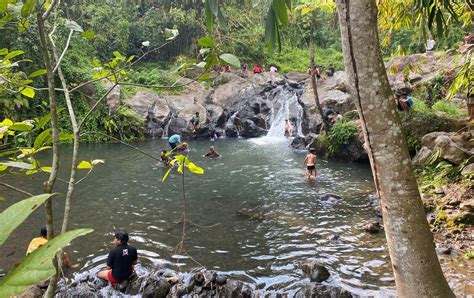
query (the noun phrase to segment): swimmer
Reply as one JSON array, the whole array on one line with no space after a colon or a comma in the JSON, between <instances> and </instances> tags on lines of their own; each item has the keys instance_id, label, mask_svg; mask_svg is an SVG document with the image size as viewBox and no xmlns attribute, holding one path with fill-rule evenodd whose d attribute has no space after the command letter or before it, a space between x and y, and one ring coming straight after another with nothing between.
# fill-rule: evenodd
<instances>
[{"instance_id":1,"label":"swimmer","mask_svg":"<svg viewBox=\"0 0 474 298\"><path fill-rule=\"evenodd\" d=\"M161 150L160 153L161 162L165 165L168 166L170 166L171 159L172 160L170 156L166 154L168 153L167 150Z\"/></svg>"},{"instance_id":2,"label":"swimmer","mask_svg":"<svg viewBox=\"0 0 474 298\"><path fill-rule=\"evenodd\" d=\"M317 160L316 151L314 148L310 148L309 151L304 160L304 165L306 168L306 176L309 178L307 179L316 178L317 174L316 163Z\"/></svg>"},{"instance_id":3,"label":"swimmer","mask_svg":"<svg viewBox=\"0 0 474 298\"><path fill-rule=\"evenodd\" d=\"M211 158L217 158L221 156L217 151L216 152L213 146L210 146L209 152L205 155L203 156Z\"/></svg>"}]
</instances>

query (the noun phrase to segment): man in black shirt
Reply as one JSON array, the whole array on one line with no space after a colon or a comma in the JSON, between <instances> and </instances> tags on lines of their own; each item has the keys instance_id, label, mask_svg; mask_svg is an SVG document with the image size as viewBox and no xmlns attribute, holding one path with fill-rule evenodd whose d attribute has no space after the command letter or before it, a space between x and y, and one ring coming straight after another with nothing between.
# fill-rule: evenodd
<instances>
[{"instance_id":1,"label":"man in black shirt","mask_svg":"<svg viewBox=\"0 0 474 298\"><path fill-rule=\"evenodd\" d=\"M125 232L119 232L115 234L115 238L114 243L116 247L109 253L107 261L107 268L97 273L98 277L109 281L111 284L113 286L126 280L129 279L133 272L133 267L137 262L137 249L134 247L128 245L129 235Z\"/></svg>"}]
</instances>

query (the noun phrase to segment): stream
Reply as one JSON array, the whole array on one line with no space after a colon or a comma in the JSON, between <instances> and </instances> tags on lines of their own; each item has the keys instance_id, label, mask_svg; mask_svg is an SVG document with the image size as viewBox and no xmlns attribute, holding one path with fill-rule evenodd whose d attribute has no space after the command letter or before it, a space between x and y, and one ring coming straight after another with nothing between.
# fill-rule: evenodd
<instances>
[{"instance_id":1,"label":"stream","mask_svg":"<svg viewBox=\"0 0 474 298\"><path fill-rule=\"evenodd\" d=\"M303 165L304 153L288 149L288 139L262 137L255 139L220 139L215 142L205 140L189 142L190 148L189 158L207 171L202 175L186 175L186 185L188 230L185 242L186 254L178 255L174 247L180 242L182 225L174 223L180 218L183 208L180 177L173 173L163 184L161 178L167 169L153 160L126 146L118 144L81 145L81 160L105 159L105 164L100 165L78 186L75 194L70 229L92 227L94 232L75 241L67 249L73 263L79 263L79 268L74 270L95 272L104 267L108 251L112 249L113 231L126 230L130 235L130 244L137 247L139 252L138 272L164 265L176 270L189 271L203 266L256 285L267 291L286 291L295 287L306 278L297 263L314 256L331 271L330 283L362 296L394 296L394 281L383 232L373 236L365 232L360 227L364 221L374 219L374 212L367 197L374 189L369 165L318 160L318 178L316 182L307 182ZM13 233L2 248L4 257L0 259L0 273L4 273L24 255L28 242L39 233L39 228L44 222L44 211L38 210ZM26 178L7 177L4 181L37 194L45 177L35 176ZM161 149L170 149L167 140L157 139L134 145L158 156ZM67 179L71 146L63 146L60 178ZM0 210L21 198L16 192L1 193L8 199L0 204ZM60 215L65 199L59 196L53 199L57 223L61 221ZM223 157L213 160L202 157L212 144ZM64 194L66 190L65 182L57 181L57 191ZM336 194L328 200L319 200L323 195ZM248 217L248 209L258 215Z\"/></svg>"}]
</instances>

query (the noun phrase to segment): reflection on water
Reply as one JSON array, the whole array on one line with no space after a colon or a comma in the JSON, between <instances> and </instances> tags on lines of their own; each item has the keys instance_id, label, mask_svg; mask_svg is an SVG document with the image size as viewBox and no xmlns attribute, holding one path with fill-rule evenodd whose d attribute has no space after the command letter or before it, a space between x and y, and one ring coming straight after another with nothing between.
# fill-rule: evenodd
<instances>
[{"instance_id":1,"label":"reflection on water","mask_svg":"<svg viewBox=\"0 0 474 298\"><path fill-rule=\"evenodd\" d=\"M364 221L373 218L373 210L368 206L367 194L373 190L369 167L365 165L338 163L320 160L317 183L306 182L303 166L304 153L291 151L285 142L274 143L259 139L255 140L220 140L212 144L224 157L214 160L202 158L211 143L207 141L191 142L190 159L207 170L203 176L193 175L186 178L189 224L185 245L186 253L177 254L174 249L181 239L181 224L176 224L182 212L181 183L173 173L164 184L161 178L166 169L147 157L124 146L115 144L103 145L82 145L81 159L106 159L106 164L100 166L76 189L71 228L93 227L95 232L76 241L68 248L71 258L79 262L83 270L96 271L104 265L106 256L112 246L113 230L124 229L131 234L131 244L139 249L141 267L151 267L165 264L187 271L200 267L196 261L210 269L215 269L260 285L264 290L291 289L304 277L297 263L309 257L316 257L331 270L332 282L364 295L392 293L393 281L390 263L383 236L369 235L357 228ZM0 259L0 271L4 271L21 258L29 240L36 235L44 217L43 212L36 212L9 240L3 249L9 257ZM8 181L38 194L42 180L37 177ZM156 140L136 145L159 156L159 151L167 145L167 141ZM258 212L258 217L241 216L237 213L244 208ZM17 194L7 193L8 201L0 203L0 210L13 201L19 198ZM329 193L338 195L342 198L323 202L318 197ZM56 197L53 202L57 214L61 210L64 198ZM67 178L68 160L63 160L61 166L64 171L61 177ZM65 185L58 182L58 191L65 193ZM69 147L63 150L64 159L68 159Z\"/></svg>"}]
</instances>

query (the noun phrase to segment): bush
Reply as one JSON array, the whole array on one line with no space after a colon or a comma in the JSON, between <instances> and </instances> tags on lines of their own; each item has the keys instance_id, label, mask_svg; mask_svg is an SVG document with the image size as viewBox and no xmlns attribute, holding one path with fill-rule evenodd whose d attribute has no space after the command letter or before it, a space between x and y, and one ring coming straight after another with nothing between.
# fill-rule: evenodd
<instances>
[{"instance_id":1,"label":"bush","mask_svg":"<svg viewBox=\"0 0 474 298\"><path fill-rule=\"evenodd\" d=\"M348 144L353 137L354 137L358 130L357 126L349 122L336 122L331 129L328 134L328 138L329 142L328 150L331 155L335 154L339 150L342 145Z\"/></svg>"}]
</instances>

